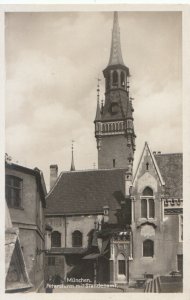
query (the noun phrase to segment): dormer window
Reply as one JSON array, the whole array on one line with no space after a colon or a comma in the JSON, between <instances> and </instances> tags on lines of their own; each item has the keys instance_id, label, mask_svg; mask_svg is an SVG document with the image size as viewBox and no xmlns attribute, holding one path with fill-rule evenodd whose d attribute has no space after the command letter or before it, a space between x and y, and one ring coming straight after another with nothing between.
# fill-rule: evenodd
<instances>
[{"instance_id":1,"label":"dormer window","mask_svg":"<svg viewBox=\"0 0 190 300\"><path fill-rule=\"evenodd\" d=\"M13 208L21 208L22 200L22 179L18 177L10 175L6 175L6 199L8 207Z\"/></svg>"}]
</instances>

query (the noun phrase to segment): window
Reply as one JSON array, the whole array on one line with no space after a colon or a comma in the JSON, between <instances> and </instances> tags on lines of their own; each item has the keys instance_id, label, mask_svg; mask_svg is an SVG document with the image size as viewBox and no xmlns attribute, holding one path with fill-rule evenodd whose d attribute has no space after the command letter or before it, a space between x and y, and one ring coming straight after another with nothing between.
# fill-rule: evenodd
<instances>
[{"instance_id":1,"label":"window","mask_svg":"<svg viewBox=\"0 0 190 300\"><path fill-rule=\"evenodd\" d=\"M113 158L113 168L115 168L116 162L115 158L114 160Z\"/></svg>"},{"instance_id":2,"label":"window","mask_svg":"<svg viewBox=\"0 0 190 300\"><path fill-rule=\"evenodd\" d=\"M143 192L143 198L141 200L141 218L154 218L155 216L155 205L153 197L153 190L151 188L147 187L146 187Z\"/></svg>"},{"instance_id":3,"label":"window","mask_svg":"<svg viewBox=\"0 0 190 300\"><path fill-rule=\"evenodd\" d=\"M55 257L48 257L48 265L51 266L55 266Z\"/></svg>"},{"instance_id":4,"label":"window","mask_svg":"<svg viewBox=\"0 0 190 300\"><path fill-rule=\"evenodd\" d=\"M77 230L73 232L72 237L72 246L75 247L82 247L82 233L79 231Z\"/></svg>"},{"instance_id":5,"label":"window","mask_svg":"<svg viewBox=\"0 0 190 300\"><path fill-rule=\"evenodd\" d=\"M141 217L143 218L147 218L147 199L142 199L141 202Z\"/></svg>"},{"instance_id":6,"label":"window","mask_svg":"<svg viewBox=\"0 0 190 300\"><path fill-rule=\"evenodd\" d=\"M150 187L146 187L143 191L143 196L153 196L153 191Z\"/></svg>"},{"instance_id":7,"label":"window","mask_svg":"<svg viewBox=\"0 0 190 300\"><path fill-rule=\"evenodd\" d=\"M110 76L108 74L106 82L106 88L108 91L110 84Z\"/></svg>"},{"instance_id":8,"label":"window","mask_svg":"<svg viewBox=\"0 0 190 300\"><path fill-rule=\"evenodd\" d=\"M154 255L154 242L151 240L145 240L143 243L143 256L146 257L153 257Z\"/></svg>"},{"instance_id":9,"label":"window","mask_svg":"<svg viewBox=\"0 0 190 300\"><path fill-rule=\"evenodd\" d=\"M124 87L125 87L125 77L124 72L121 72L121 86Z\"/></svg>"},{"instance_id":10,"label":"window","mask_svg":"<svg viewBox=\"0 0 190 300\"><path fill-rule=\"evenodd\" d=\"M54 231L53 233L52 231L51 238L51 247L61 247L61 233L57 232L59 231Z\"/></svg>"},{"instance_id":11,"label":"window","mask_svg":"<svg viewBox=\"0 0 190 300\"><path fill-rule=\"evenodd\" d=\"M126 275L126 269L125 258L123 254L119 254L118 257L118 274L121 275Z\"/></svg>"},{"instance_id":12,"label":"window","mask_svg":"<svg viewBox=\"0 0 190 300\"><path fill-rule=\"evenodd\" d=\"M183 255L177 255L177 266L178 270L182 275L183 273Z\"/></svg>"},{"instance_id":13,"label":"window","mask_svg":"<svg viewBox=\"0 0 190 300\"><path fill-rule=\"evenodd\" d=\"M22 193L22 179L19 178L11 175L7 175L6 178L6 199L8 207L20 208L21 207Z\"/></svg>"},{"instance_id":14,"label":"window","mask_svg":"<svg viewBox=\"0 0 190 300\"><path fill-rule=\"evenodd\" d=\"M117 86L118 84L118 75L117 71L114 71L113 74L113 86Z\"/></svg>"},{"instance_id":15,"label":"window","mask_svg":"<svg viewBox=\"0 0 190 300\"><path fill-rule=\"evenodd\" d=\"M183 240L183 215L179 215L179 241L182 242Z\"/></svg>"}]
</instances>

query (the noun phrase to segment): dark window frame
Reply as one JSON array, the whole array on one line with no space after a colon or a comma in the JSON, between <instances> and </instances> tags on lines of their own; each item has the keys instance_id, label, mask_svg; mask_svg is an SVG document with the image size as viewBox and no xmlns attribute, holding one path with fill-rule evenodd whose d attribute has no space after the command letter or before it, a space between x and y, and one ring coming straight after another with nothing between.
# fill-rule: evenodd
<instances>
[{"instance_id":1,"label":"dark window frame","mask_svg":"<svg viewBox=\"0 0 190 300\"><path fill-rule=\"evenodd\" d=\"M81 231L77 230L75 230L72 234L72 247L82 247L83 241L83 235Z\"/></svg>"},{"instance_id":2,"label":"dark window frame","mask_svg":"<svg viewBox=\"0 0 190 300\"><path fill-rule=\"evenodd\" d=\"M143 257L154 257L154 241L150 239L147 239L143 241Z\"/></svg>"},{"instance_id":3,"label":"dark window frame","mask_svg":"<svg viewBox=\"0 0 190 300\"><path fill-rule=\"evenodd\" d=\"M57 248L61 247L61 233L58 231L53 231L51 234L51 247L54 248L59 247Z\"/></svg>"},{"instance_id":4,"label":"dark window frame","mask_svg":"<svg viewBox=\"0 0 190 300\"><path fill-rule=\"evenodd\" d=\"M118 264L118 275L125 275L126 277L126 264L125 257L121 252L118 256L118 260L117 258Z\"/></svg>"},{"instance_id":5,"label":"dark window frame","mask_svg":"<svg viewBox=\"0 0 190 300\"><path fill-rule=\"evenodd\" d=\"M18 208L16 209L22 208L23 189L23 179L17 176L9 174L7 174L5 178L5 191L7 204L9 208Z\"/></svg>"}]
</instances>

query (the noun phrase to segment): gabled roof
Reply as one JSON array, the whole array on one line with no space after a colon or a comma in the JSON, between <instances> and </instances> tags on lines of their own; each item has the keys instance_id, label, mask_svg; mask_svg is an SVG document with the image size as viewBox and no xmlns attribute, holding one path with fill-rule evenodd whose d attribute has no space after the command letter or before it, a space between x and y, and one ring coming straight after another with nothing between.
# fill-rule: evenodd
<instances>
[{"instance_id":1,"label":"gabled roof","mask_svg":"<svg viewBox=\"0 0 190 300\"><path fill-rule=\"evenodd\" d=\"M94 214L103 213L103 206L108 205L110 210L110 218L114 218L115 211L120 208L120 203L124 196L125 189L124 178L125 173L125 169L111 169L107 170L99 170L81 171L63 172L58 179L54 187L47 196L46 200L47 206L46 211L46 215L56 215L89 214Z\"/></svg>"},{"instance_id":2,"label":"gabled roof","mask_svg":"<svg viewBox=\"0 0 190 300\"><path fill-rule=\"evenodd\" d=\"M178 198L182 199L183 197L183 157L182 153L169 153L165 154L157 153L152 153L147 143L145 141L145 145L134 176L133 181L133 185L137 177L138 173L144 154L146 150L148 150L151 157L161 184L165 187L165 197L170 198Z\"/></svg>"},{"instance_id":3,"label":"gabled roof","mask_svg":"<svg viewBox=\"0 0 190 300\"><path fill-rule=\"evenodd\" d=\"M165 183L161 173L160 172L159 168L153 154L152 153L152 152L149 147L147 142L145 142L145 144L139 161L135 174L133 180L133 184L137 178L137 177L141 163L144 156L147 150L149 153L151 158L156 171L161 184L161 185L165 185Z\"/></svg>"},{"instance_id":4,"label":"gabled roof","mask_svg":"<svg viewBox=\"0 0 190 300\"><path fill-rule=\"evenodd\" d=\"M182 199L183 197L183 157L182 153L174 153L162 154L158 153L154 155L154 156L160 171L165 182L165 194L167 198L178 198Z\"/></svg>"}]
</instances>

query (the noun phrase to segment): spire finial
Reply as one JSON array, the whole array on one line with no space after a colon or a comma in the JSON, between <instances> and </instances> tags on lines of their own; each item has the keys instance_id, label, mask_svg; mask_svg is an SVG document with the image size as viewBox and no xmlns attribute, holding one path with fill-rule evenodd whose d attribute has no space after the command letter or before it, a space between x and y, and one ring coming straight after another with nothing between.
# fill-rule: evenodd
<instances>
[{"instance_id":1,"label":"spire finial","mask_svg":"<svg viewBox=\"0 0 190 300\"><path fill-rule=\"evenodd\" d=\"M75 171L74 158L74 142L76 141L72 140L72 144L71 147L72 153L71 166L70 171Z\"/></svg>"},{"instance_id":2,"label":"spire finial","mask_svg":"<svg viewBox=\"0 0 190 300\"><path fill-rule=\"evenodd\" d=\"M122 56L120 40L120 31L119 27L118 12L114 12L114 17L113 24L112 35L111 50L110 57L108 65L114 65L119 64L124 65L123 59Z\"/></svg>"}]
</instances>

